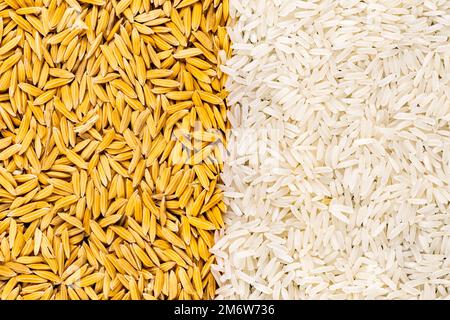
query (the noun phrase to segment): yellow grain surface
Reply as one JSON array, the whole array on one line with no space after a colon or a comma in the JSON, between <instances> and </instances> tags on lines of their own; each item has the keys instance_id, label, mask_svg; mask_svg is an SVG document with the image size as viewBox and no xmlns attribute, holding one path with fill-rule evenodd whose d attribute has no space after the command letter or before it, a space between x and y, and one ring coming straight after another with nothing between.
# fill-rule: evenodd
<instances>
[{"instance_id":1,"label":"yellow grain surface","mask_svg":"<svg viewBox=\"0 0 450 320\"><path fill-rule=\"evenodd\" d=\"M223 226L222 215L225 209L220 188L220 173L223 167L221 152L228 127L224 85L227 79L218 66L232 53L225 27L228 20L228 0L119 0L7 0L0 4L0 300L21 299L209 299L215 296L215 281L209 269L215 258L208 252L214 241L213 232Z\"/></svg>"}]
</instances>

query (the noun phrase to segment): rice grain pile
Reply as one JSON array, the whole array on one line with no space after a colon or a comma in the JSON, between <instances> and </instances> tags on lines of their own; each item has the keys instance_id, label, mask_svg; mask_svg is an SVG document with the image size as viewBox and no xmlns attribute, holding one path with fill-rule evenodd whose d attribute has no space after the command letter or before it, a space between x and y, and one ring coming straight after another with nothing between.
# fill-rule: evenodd
<instances>
[{"instance_id":1,"label":"rice grain pile","mask_svg":"<svg viewBox=\"0 0 450 320\"><path fill-rule=\"evenodd\" d=\"M219 151L227 125L224 84L226 78L217 67L230 51L230 44L224 27L228 19L228 0L196 0L81 0L5 0L0 3L0 299L207 299L215 296L215 281L209 269L214 257L208 252L214 241L212 232L223 225L221 214L226 210L217 184L222 164Z\"/></svg>"},{"instance_id":2,"label":"rice grain pile","mask_svg":"<svg viewBox=\"0 0 450 320\"><path fill-rule=\"evenodd\" d=\"M448 298L450 291L450 150L450 2L445 0L308 0L230 0L230 14L236 20L229 31L234 55L221 70L230 75L228 104L232 107L229 120L233 128L229 141L229 151L223 175L225 199L230 207L225 219L226 228L217 233L217 241L212 251L218 259L212 270L218 282L217 298L266 299L356 298L379 299L423 299Z\"/></svg>"}]
</instances>

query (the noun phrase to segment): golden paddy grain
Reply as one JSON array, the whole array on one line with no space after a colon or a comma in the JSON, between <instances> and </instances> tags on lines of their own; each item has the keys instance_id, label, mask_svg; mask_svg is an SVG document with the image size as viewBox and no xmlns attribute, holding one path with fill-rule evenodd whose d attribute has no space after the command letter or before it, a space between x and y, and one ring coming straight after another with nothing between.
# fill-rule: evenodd
<instances>
[{"instance_id":1,"label":"golden paddy grain","mask_svg":"<svg viewBox=\"0 0 450 320\"><path fill-rule=\"evenodd\" d=\"M213 232L223 226L222 215L225 209L219 184L222 167L221 147L224 143L227 126L224 84L227 78L220 70L221 56L230 56L230 43L225 29L228 19L228 0L81 0L7 0L0 4L0 299L209 299L215 296L215 281L210 271L214 258L208 250L214 243Z\"/></svg>"}]
</instances>

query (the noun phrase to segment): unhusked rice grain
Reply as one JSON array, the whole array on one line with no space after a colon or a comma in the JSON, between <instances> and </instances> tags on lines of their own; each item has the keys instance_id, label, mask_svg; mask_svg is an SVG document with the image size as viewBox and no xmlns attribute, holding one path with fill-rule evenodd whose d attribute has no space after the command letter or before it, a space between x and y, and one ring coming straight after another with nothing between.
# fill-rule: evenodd
<instances>
[{"instance_id":1,"label":"unhusked rice grain","mask_svg":"<svg viewBox=\"0 0 450 320\"><path fill-rule=\"evenodd\" d=\"M218 232L212 253L218 258L212 269L218 283L217 299L307 299L312 298L423 299L448 298L450 291L450 150L450 2L444 0L370 1L348 0L230 0L230 14L235 20L229 31L235 55L221 69L230 76L228 101L231 106L229 120L233 128L229 140L229 151L223 175L225 196L229 209L225 220L226 228Z\"/></svg>"},{"instance_id":2,"label":"unhusked rice grain","mask_svg":"<svg viewBox=\"0 0 450 320\"><path fill-rule=\"evenodd\" d=\"M218 183L223 165L220 154L228 124L224 99L228 94L223 88L227 78L217 66L232 52L225 26L228 20L228 0L35 0L7 0L0 3L0 300L69 300L212 299L215 295L216 283L209 269L215 257L208 251L214 241L213 232L223 226L222 213L226 210Z\"/></svg>"}]
</instances>

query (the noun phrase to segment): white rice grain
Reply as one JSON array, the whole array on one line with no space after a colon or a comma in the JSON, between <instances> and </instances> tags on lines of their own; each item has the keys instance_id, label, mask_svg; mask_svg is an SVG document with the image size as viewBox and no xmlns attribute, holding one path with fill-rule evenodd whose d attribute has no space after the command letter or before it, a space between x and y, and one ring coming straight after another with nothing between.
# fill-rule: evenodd
<instances>
[{"instance_id":1,"label":"white rice grain","mask_svg":"<svg viewBox=\"0 0 450 320\"><path fill-rule=\"evenodd\" d=\"M217 299L437 299L450 297L450 160L448 148L450 142L450 2L434 0L391 1L329 0L293 1L289 0L230 0L230 12L235 22L229 30L235 54L221 69L230 76L228 102L231 106L229 117L232 128L228 144L229 152L223 175L223 187L228 209L225 219L226 228L216 234L216 243L212 251L218 260L212 268L218 284Z\"/></svg>"}]
</instances>

